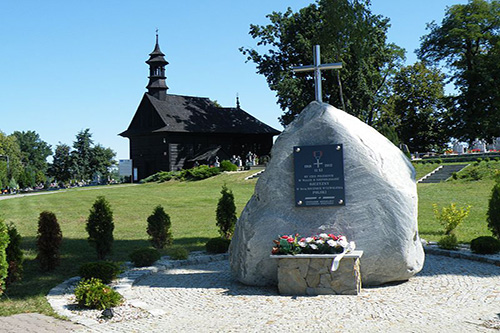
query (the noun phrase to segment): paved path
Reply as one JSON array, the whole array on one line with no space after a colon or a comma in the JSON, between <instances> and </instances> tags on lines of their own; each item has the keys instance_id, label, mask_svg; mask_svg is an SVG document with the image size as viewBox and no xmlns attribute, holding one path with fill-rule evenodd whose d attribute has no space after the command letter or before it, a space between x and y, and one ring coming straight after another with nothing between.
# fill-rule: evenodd
<instances>
[{"instance_id":1,"label":"paved path","mask_svg":"<svg viewBox=\"0 0 500 333\"><path fill-rule=\"evenodd\" d=\"M61 320L37 313L27 313L25 314L21 314L5 317L0 317L0 332L4 333L53 333L72 332L82 328L82 326L71 322Z\"/></svg>"},{"instance_id":2,"label":"paved path","mask_svg":"<svg viewBox=\"0 0 500 333\"><path fill-rule=\"evenodd\" d=\"M357 332L489 332L493 330L484 326L486 321L498 319L500 315L500 267L490 264L427 254L424 270L408 282L375 288L365 288L359 296L284 297L278 295L275 288L264 288L244 286L231 279L228 261L212 262L207 264L170 269L143 277L127 293L127 297L158 311L156 316L135 320L95 325L79 330L83 332L216 332L259 332L302 331L339 332L347 330Z\"/></svg>"}]
</instances>

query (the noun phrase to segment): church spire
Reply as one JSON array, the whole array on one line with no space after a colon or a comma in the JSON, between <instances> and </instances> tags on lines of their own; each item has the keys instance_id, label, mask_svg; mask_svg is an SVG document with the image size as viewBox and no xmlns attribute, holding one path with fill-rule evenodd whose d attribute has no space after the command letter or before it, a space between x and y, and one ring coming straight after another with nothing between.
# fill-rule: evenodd
<instances>
[{"instance_id":1,"label":"church spire","mask_svg":"<svg viewBox=\"0 0 500 333\"><path fill-rule=\"evenodd\" d=\"M156 41L155 46L153 52L149 54L150 58L146 62L149 66L149 82L146 88L148 89L148 94L156 98L161 100L165 100L167 91L168 88L166 84L165 67L168 63L164 57L166 55L161 52L158 41L158 30L156 30Z\"/></svg>"},{"instance_id":2,"label":"church spire","mask_svg":"<svg viewBox=\"0 0 500 333\"><path fill-rule=\"evenodd\" d=\"M240 109L240 105L239 96L237 93L236 98L236 108L239 109Z\"/></svg>"}]
</instances>

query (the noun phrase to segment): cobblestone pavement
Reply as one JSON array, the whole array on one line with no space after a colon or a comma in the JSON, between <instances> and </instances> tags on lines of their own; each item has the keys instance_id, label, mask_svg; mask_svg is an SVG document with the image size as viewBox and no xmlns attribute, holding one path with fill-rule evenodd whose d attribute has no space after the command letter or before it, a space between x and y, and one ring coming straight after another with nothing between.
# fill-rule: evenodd
<instances>
[{"instance_id":1,"label":"cobblestone pavement","mask_svg":"<svg viewBox=\"0 0 500 333\"><path fill-rule=\"evenodd\" d=\"M36 313L26 313L5 317L0 317L0 332L4 333L53 333L72 332L82 327L82 326L72 322L60 320L53 317L48 316Z\"/></svg>"},{"instance_id":2,"label":"cobblestone pavement","mask_svg":"<svg viewBox=\"0 0 500 333\"><path fill-rule=\"evenodd\" d=\"M279 296L276 289L245 286L234 281L231 277L228 260L165 270L140 278L126 294L126 298L148 309L156 316L142 319L88 326L78 331L85 332L178 332L271 332L292 330L330 332L348 331L360 332L492 332L488 325L497 324L500 317L500 267L490 264L426 254L426 262L423 271L407 282L372 288L365 288L359 296L335 296L291 297Z\"/></svg>"}]
</instances>

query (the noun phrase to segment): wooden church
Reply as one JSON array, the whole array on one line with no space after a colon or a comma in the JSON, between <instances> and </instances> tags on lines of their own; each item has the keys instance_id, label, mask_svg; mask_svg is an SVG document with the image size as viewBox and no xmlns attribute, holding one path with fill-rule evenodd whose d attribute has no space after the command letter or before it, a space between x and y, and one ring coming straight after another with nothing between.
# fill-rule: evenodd
<instances>
[{"instance_id":1,"label":"wooden church","mask_svg":"<svg viewBox=\"0 0 500 333\"><path fill-rule=\"evenodd\" d=\"M262 156L269 155L273 142L273 136L278 135L279 131L265 124L241 109L237 99L236 107L219 107L208 98L166 94L168 89L166 84L165 67L168 63L160 49L156 34L156 43L153 51L146 62L149 66L149 81L147 89L127 130L119 134L130 139L130 156L133 164L135 180L139 180L160 171L173 171L191 167L196 164L210 164L216 159L223 160L235 156L239 156L244 159L249 152Z\"/></svg>"}]
</instances>

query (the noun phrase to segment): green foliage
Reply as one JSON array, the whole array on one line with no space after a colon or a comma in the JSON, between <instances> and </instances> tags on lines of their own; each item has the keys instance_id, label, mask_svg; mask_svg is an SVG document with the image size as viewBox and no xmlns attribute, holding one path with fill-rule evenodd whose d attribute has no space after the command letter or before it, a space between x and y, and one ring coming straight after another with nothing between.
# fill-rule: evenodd
<instances>
[{"instance_id":1,"label":"green foliage","mask_svg":"<svg viewBox=\"0 0 500 333\"><path fill-rule=\"evenodd\" d=\"M434 212L436 218L445 229L445 235L449 235L453 233L453 231L469 214L471 206L470 205L466 207L457 208L455 203L451 203L449 207L443 207L440 212L438 208L437 204L433 204L433 208Z\"/></svg>"},{"instance_id":2,"label":"green foliage","mask_svg":"<svg viewBox=\"0 0 500 333\"><path fill-rule=\"evenodd\" d=\"M496 179L498 173L500 169L500 163L496 161L491 161L486 163L480 163L476 162L472 165L467 167L458 173L458 179L465 181L475 181L491 179Z\"/></svg>"},{"instance_id":3,"label":"green foliage","mask_svg":"<svg viewBox=\"0 0 500 333\"><path fill-rule=\"evenodd\" d=\"M147 218L148 225L147 230L148 235L150 236L150 240L153 246L157 249L163 249L167 245L171 245L173 241L173 238L170 230L171 224L170 218L168 214L166 214L162 206L158 205L154 210L152 215Z\"/></svg>"},{"instance_id":4,"label":"green foliage","mask_svg":"<svg viewBox=\"0 0 500 333\"><path fill-rule=\"evenodd\" d=\"M182 174L178 171L174 171L168 172L161 171L159 172L154 174L140 181L143 183L154 182L162 182L169 181L172 179L180 179L180 174Z\"/></svg>"},{"instance_id":5,"label":"green foliage","mask_svg":"<svg viewBox=\"0 0 500 333\"><path fill-rule=\"evenodd\" d=\"M9 235L7 227L4 221L0 216L0 297L5 290L5 281L7 277L8 273L8 264L6 254L6 249L9 243Z\"/></svg>"},{"instance_id":6,"label":"green foliage","mask_svg":"<svg viewBox=\"0 0 500 333\"><path fill-rule=\"evenodd\" d=\"M189 169L183 170L181 172L181 179L192 180L200 180L212 177L217 175L220 174L220 169L216 167L210 167L206 165L201 165L201 166Z\"/></svg>"},{"instance_id":7,"label":"green foliage","mask_svg":"<svg viewBox=\"0 0 500 333\"><path fill-rule=\"evenodd\" d=\"M237 171L238 169L238 167L236 165L232 163L228 160L224 160L220 163L220 167L221 171Z\"/></svg>"},{"instance_id":8,"label":"green foliage","mask_svg":"<svg viewBox=\"0 0 500 333\"><path fill-rule=\"evenodd\" d=\"M89 236L88 240L91 245L95 247L98 259L102 260L112 251L114 225L113 220L113 213L109 203L104 196L98 196L90 211L86 226L86 230Z\"/></svg>"},{"instance_id":9,"label":"green foliage","mask_svg":"<svg viewBox=\"0 0 500 333\"><path fill-rule=\"evenodd\" d=\"M141 267L150 266L154 264L154 262L155 262L161 258L160 254L157 249L149 248L141 248L136 250L135 250L131 253L130 253L129 257L136 267Z\"/></svg>"},{"instance_id":10,"label":"green foliage","mask_svg":"<svg viewBox=\"0 0 500 333\"><path fill-rule=\"evenodd\" d=\"M234 196L231 190L229 190L225 184L222 187L220 200L219 199L216 211L216 224L219 228L219 232L221 236L227 239L230 239L233 233L235 225L237 220L236 213L236 208L234 202Z\"/></svg>"},{"instance_id":11,"label":"green foliage","mask_svg":"<svg viewBox=\"0 0 500 333\"><path fill-rule=\"evenodd\" d=\"M450 115L448 123L450 130L456 138L470 141L476 138L490 138L497 135L500 131L500 122L491 120L500 118L500 80L496 79L500 76L500 45L498 41L500 34L500 2L496 0L471 0L464 4L458 4L447 7L441 24L432 23L426 28L431 31L421 38L421 46L418 52L419 58L436 65L444 62L447 66L458 95L449 98L449 104Z\"/></svg>"},{"instance_id":12,"label":"green foliage","mask_svg":"<svg viewBox=\"0 0 500 333\"><path fill-rule=\"evenodd\" d=\"M21 249L21 242L22 238L13 224L9 224L7 227L10 241L8 246L6 249L6 258L8 265L8 275L6 281L5 281L7 286L17 281L21 280L23 272L23 264L24 258L23 253Z\"/></svg>"},{"instance_id":13,"label":"green foliage","mask_svg":"<svg viewBox=\"0 0 500 333\"><path fill-rule=\"evenodd\" d=\"M290 8L284 13L274 12L266 16L271 22L267 25L251 25L249 34L256 40L257 48L240 48L241 52L257 65L257 72L265 76L271 90L275 91L281 108L285 112L279 121L284 125L289 123L314 99L314 80L302 75L294 75L290 68L298 65L309 64L313 58L312 51L314 45L321 45L321 63L336 61L344 63L341 71L323 71L323 100L327 103L338 106L345 105L345 111L358 117L369 124L374 123L386 95L387 81L404 57L404 51L395 45L387 43L387 33L389 26L389 20L380 15L376 15L371 12L369 1L327 0L320 0L294 13ZM343 89L344 104L341 100L337 74L341 77Z\"/></svg>"},{"instance_id":14,"label":"green foliage","mask_svg":"<svg viewBox=\"0 0 500 333\"><path fill-rule=\"evenodd\" d=\"M171 180L192 180L190 181L200 180L212 177L220 174L221 170L216 167L210 167L206 165L202 165L191 169L187 169L180 171L176 171L166 172L162 171L152 175L140 181L143 183L154 182L163 182Z\"/></svg>"},{"instance_id":15,"label":"green foliage","mask_svg":"<svg viewBox=\"0 0 500 333\"><path fill-rule=\"evenodd\" d=\"M400 140L408 145L410 151L430 151L435 145L442 146L448 141L448 137L444 134L445 128L441 119L445 109L443 104L444 92L444 74L435 68L430 68L420 61L414 64L404 67L397 73L392 81L393 94L390 98L387 105L388 111L391 116L388 120L393 123Z\"/></svg>"},{"instance_id":16,"label":"green foliage","mask_svg":"<svg viewBox=\"0 0 500 333\"><path fill-rule=\"evenodd\" d=\"M121 304L123 300L121 295L110 287L104 284L98 279L92 278L87 280L85 279L81 280L75 289L75 296L79 306L92 309L104 310Z\"/></svg>"},{"instance_id":17,"label":"green foliage","mask_svg":"<svg viewBox=\"0 0 500 333\"><path fill-rule=\"evenodd\" d=\"M457 238L455 234L448 234L441 238L438 242L438 246L443 249L450 250L456 250L458 246L458 242Z\"/></svg>"},{"instance_id":18,"label":"green foliage","mask_svg":"<svg viewBox=\"0 0 500 333\"><path fill-rule=\"evenodd\" d=\"M59 265L60 257L60 248L62 240L62 234L56 215L52 212L48 211L44 211L39 214L38 227L37 242L38 254L37 258L40 264L40 268L45 271L49 271L54 269Z\"/></svg>"},{"instance_id":19,"label":"green foliage","mask_svg":"<svg viewBox=\"0 0 500 333\"><path fill-rule=\"evenodd\" d=\"M231 240L224 238L216 237L218 238L212 238L206 243L205 247L207 252L210 253L217 253L215 254L221 253L225 253L228 251Z\"/></svg>"},{"instance_id":20,"label":"green foliage","mask_svg":"<svg viewBox=\"0 0 500 333\"><path fill-rule=\"evenodd\" d=\"M56 181L61 182L67 182L71 179L72 161L70 153L71 148L65 144L60 144L56 146L52 164L50 164L48 171L49 175L53 177Z\"/></svg>"},{"instance_id":21,"label":"green foliage","mask_svg":"<svg viewBox=\"0 0 500 333\"><path fill-rule=\"evenodd\" d=\"M96 262L91 262L82 264L79 269L79 276L83 279L89 279L94 278L98 279L107 284L116 279L118 275L122 272L121 265L118 263L107 261L100 261Z\"/></svg>"},{"instance_id":22,"label":"green foliage","mask_svg":"<svg viewBox=\"0 0 500 333\"><path fill-rule=\"evenodd\" d=\"M2 132L0 130L0 154L3 157L0 157L0 187L5 188L7 185L13 188L10 183L13 182L17 185L16 181L23 170L22 162L21 161L22 155L17 139L13 135L7 136ZM7 157L9 162L7 168Z\"/></svg>"},{"instance_id":23,"label":"green foliage","mask_svg":"<svg viewBox=\"0 0 500 333\"><path fill-rule=\"evenodd\" d=\"M492 190L491 195L489 201L487 215L487 221L489 230L493 233L493 235L500 239L500 182L496 182Z\"/></svg>"},{"instance_id":24,"label":"green foliage","mask_svg":"<svg viewBox=\"0 0 500 333\"><path fill-rule=\"evenodd\" d=\"M490 236L482 236L472 240L470 245L472 253L473 252L479 254L494 254L500 252L500 240Z\"/></svg>"},{"instance_id":25,"label":"green foliage","mask_svg":"<svg viewBox=\"0 0 500 333\"><path fill-rule=\"evenodd\" d=\"M179 246L173 246L167 250L167 253L170 258L174 260L184 260L188 259L189 255L189 251L183 247Z\"/></svg>"},{"instance_id":26,"label":"green foliage","mask_svg":"<svg viewBox=\"0 0 500 333\"><path fill-rule=\"evenodd\" d=\"M46 158L52 154L51 146L45 142L40 138L39 134L34 131L29 131L23 132L15 131L12 135L16 137L18 143L21 151L21 161L23 165L31 170L36 173L36 172L40 171L44 173L47 171L47 163Z\"/></svg>"}]
</instances>

